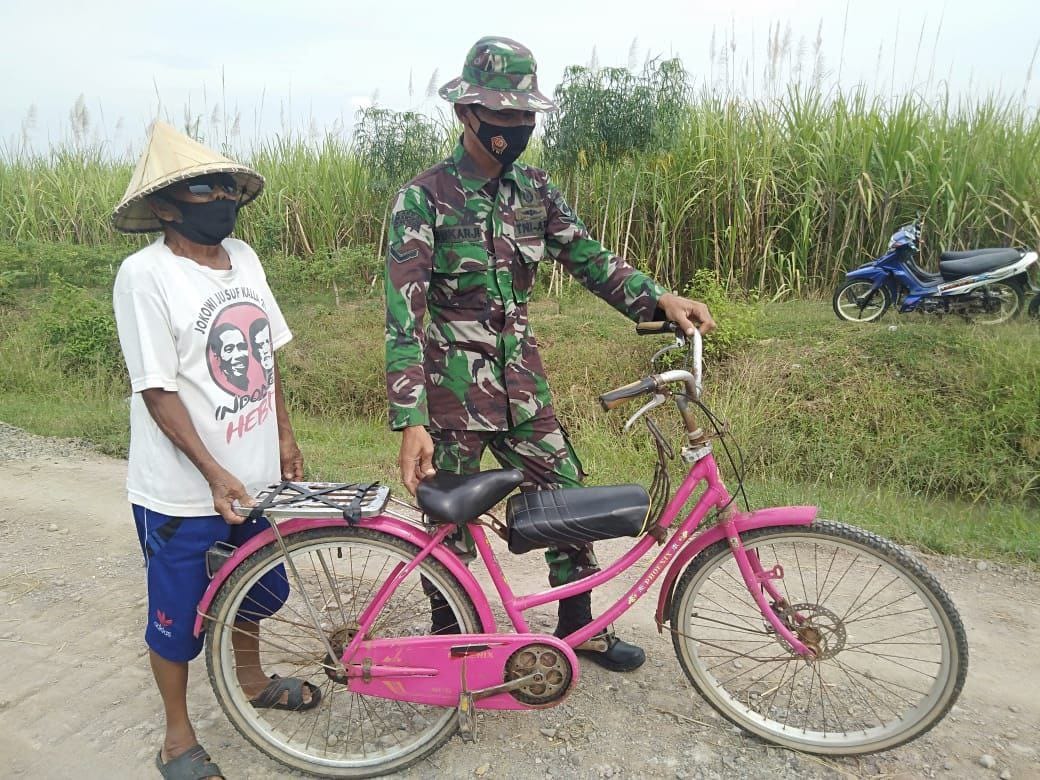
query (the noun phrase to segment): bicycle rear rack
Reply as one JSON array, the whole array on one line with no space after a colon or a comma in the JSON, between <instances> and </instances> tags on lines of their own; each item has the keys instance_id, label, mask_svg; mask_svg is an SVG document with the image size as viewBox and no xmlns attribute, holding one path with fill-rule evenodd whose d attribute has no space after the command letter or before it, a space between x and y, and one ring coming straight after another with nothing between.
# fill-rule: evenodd
<instances>
[{"instance_id":1,"label":"bicycle rear rack","mask_svg":"<svg viewBox=\"0 0 1040 780\"><path fill-rule=\"evenodd\" d=\"M389 487L375 483L286 482L271 485L261 490L255 497L256 504L261 507L263 515L272 520L301 517L308 518L329 518L344 517L346 511L358 517L369 517L381 514L390 497ZM235 505L236 513L248 516L255 508Z\"/></svg>"}]
</instances>

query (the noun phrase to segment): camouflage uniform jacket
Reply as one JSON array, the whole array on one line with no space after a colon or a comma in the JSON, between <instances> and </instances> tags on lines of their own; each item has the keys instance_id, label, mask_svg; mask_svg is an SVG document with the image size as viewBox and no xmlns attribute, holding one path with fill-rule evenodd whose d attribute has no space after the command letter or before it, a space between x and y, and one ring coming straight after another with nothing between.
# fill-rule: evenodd
<instances>
[{"instance_id":1,"label":"camouflage uniform jacket","mask_svg":"<svg viewBox=\"0 0 1040 780\"><path fill-rule=\"evenodd\" d=\"M528 317L528 304L539 264L548 257L558 262L585 287L636 322L652 319L664 289L593 239L542 170L517 164L491 182L475 171L460 142L451 157L417 176L397 194L391 221L386 272L386 373L392 430L418 424L441 430L505 431L521 424L552 405L546 377Z\"/></svg>"}]
</instances>

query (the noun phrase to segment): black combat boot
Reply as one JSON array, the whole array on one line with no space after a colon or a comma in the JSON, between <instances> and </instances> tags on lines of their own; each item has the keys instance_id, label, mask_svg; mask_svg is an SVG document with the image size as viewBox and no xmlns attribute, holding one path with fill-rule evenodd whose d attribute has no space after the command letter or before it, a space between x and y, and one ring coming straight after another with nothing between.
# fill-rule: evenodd
<instances>
[{"instance_id":1,"label":"black combat boot","mask_svg":"<svg viewBox=\"0 0 1040 780\"><path fill-rule=\"evenodd\" d=\"M621 672L635 670L645 662L645 653L642 648L618 639L610 629L594 636L575 649L578 654L585 656L599 665L612 671ZM590 592L560 600L558 611L558 624L554 632L555 637L564 638L592 622Z\"/></svg>"}]
</instances>

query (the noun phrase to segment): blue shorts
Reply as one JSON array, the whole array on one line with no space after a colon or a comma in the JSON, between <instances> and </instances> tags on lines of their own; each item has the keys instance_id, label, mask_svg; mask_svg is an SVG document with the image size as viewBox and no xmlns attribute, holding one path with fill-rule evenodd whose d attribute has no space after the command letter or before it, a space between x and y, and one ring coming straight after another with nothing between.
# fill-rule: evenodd
<instances>
[{"instance_id":1,"label":"blue shorts","mask_svg":"<svg viewBox=\"0 0 1040 780\"><path fill-rule=\"evenodd\" d=\"M175 662L188 662L202 651L204 636L193 636L198 604L209 584L205 561L206 552L217 540L238 546L269 527L267 520L247 521L239 525L228 525L220 515L189 517L171 517L134 504L132 508L147 571L148 617L145 639L148 647L164 659ZM251 590L241 609L239 620L257 620L274 614L284 604L290 591L283 567L279 566L266 574Z\"/></svg>"}]
</instances>

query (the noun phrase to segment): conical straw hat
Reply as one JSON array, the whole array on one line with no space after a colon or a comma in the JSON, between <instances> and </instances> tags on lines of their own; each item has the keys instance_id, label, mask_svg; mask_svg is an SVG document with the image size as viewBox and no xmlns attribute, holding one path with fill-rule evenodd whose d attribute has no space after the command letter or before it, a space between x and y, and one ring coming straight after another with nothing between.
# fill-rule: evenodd
<instances>
[{"instance_id":1,"label":"conical straw hat","mask_svg":"<svg viewBox=\"0 0 1040 780\"><path fill-rule=\"evenodd\" d=\"M165 122L157 120L153 123L147 147L138 162L124 196L112 215L113 226L122 232L139 233L160 230L162 226L145 201L146 197L176 182L206 174L219 173L230 173L244 192L240 204L245 205L258 196L264 185L264 178L252 169L220 155L178 131Z\"/></svg>"}]
</instances>

